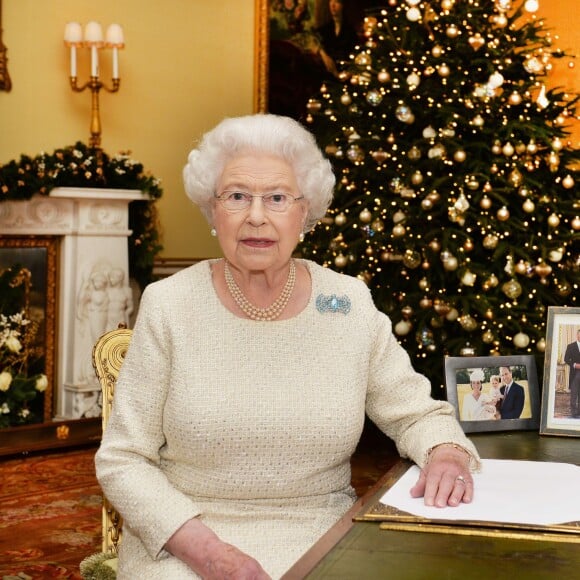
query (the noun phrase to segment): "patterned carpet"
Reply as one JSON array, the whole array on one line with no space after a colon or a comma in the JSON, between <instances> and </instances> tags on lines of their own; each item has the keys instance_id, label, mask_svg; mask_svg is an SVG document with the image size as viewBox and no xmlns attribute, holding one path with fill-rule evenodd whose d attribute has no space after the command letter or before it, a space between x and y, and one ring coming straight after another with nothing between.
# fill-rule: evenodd
<instances>
[{"instance_id":1,"label":"patterned carpet","mask_svg":"<svg viewBox=\"0 0 580 580\"><path fill-rule=\"evenodd\" d=\"M4 460L0 464L0 578L15 577L24 580L28 578L41 580L56 579L80 579L78 563L86 556L99 550L101 538L101 493L95 477L93 461L94 449L51 454Z\"/></svg>"},{"instance_id":2,"label":"patterned carpet","mask_svg":"<svg viewBox=\"0 0 580 580\"><path fill-rule=\"evenodd\" d=\"M80 580L79 563L87 556L100 551L101 533L101 492L96 480L93 461L96 448L94 448L0 460L0 580L36 580L65 579ZM364 494L398 459L392 442L371 425L367 426L352 462L353 485L359 495Z\"/></svg>"}]
</instances>

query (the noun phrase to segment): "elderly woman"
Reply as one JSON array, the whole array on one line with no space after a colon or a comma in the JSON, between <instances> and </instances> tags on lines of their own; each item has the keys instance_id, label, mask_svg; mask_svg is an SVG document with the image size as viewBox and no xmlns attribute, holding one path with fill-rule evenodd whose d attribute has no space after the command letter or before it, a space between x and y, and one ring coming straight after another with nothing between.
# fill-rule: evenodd
<instances>
[{"instance_id":1,"label":"elderly woman","mask_svg":"<svg viewBox=\"0 0 580 580\"><path fill-rule=\"evenodd\" d=\"M295 121L270 114L223 120L190 154L184 173L186 193L201 208L220 244L225 258L204 261L145 288L131 344L118 381L112 415L96 460L98 477L106 494L126 520L119 561L119 578L277 578L350 508L356 498L350 483L350 460L362 431L365 413L397 444L399 452L424 468L411 494L429 505L454 506L473 499L472 469L478 468L478 453L464 435L449 404L431 399L429 381L413 371L409 358L393 336L389 319L376 309L363 282L291 256L299 240L324 215L332 196L335 177L311 135Z\"/></svg>"}]
</instances>

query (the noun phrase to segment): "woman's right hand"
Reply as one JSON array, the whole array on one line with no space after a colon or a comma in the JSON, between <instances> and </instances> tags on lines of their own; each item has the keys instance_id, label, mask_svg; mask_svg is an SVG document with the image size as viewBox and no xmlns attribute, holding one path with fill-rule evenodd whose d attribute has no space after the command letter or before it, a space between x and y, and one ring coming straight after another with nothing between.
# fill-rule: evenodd
<instances>
[{"instance_id":1,"label":"woman's right hand","mask_svg":"<svg viewBox=\"0 0 580 580\"><path fill-rule=\"evenodd\" d=\"M184 562L205 580L271 580L270 576L265 572L259 563L253 558L232 545L221 541L215 533L198 519L194 518L185 523L168 541L165 546L166 550Z\"/></svg>"}]
</instances>

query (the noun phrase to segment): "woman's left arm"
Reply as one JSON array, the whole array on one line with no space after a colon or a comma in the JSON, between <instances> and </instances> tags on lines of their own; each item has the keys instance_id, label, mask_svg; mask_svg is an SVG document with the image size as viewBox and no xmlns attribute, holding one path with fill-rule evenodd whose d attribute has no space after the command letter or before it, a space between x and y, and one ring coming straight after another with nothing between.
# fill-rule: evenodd
<instances>
[{"instance_id":1,"label":"woman's left arm","mask_svg":"<svg viewBox=\"0 0 580 580\"><path fill-rule=\"evenodd\" d=\"M478 453L471 441L465 435L455 416L455 411L452 405L445 401L436 400L431 397L431 386L427 378L413 370L409 356L393 335L389 318L376 310L374 345L370 360L370 368L366 407L369 418L396 443L399 452L402 456L411 458L422 469L420 478L412 490L413 497L424 496L426 505L458 505L461 501L470 502L473 497L473 482L471 471L478 470L480 465Z\"/></svg>"}]
</instances>

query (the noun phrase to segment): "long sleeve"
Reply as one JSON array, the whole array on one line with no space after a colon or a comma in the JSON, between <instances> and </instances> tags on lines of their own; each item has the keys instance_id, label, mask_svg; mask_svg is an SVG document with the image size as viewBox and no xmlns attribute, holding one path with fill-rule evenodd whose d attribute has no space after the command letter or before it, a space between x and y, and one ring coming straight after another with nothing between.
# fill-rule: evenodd
<instances>
[{"instance_id":1,"label":"long sleeve","mask_svg":"<svg viewBox=\"0 0 580 580\"><path fill-rule=\"evenodd\" d=\"M153 301L147 288L142 296L140 312L129 349L117 382L112 414L96 458L97 477L107 497L123 517L125 525L138 535L152 558L158 558L164 553L162 549L166 541L188 520L201 512L192 501L167 480L166 476L159 467L161 459L159 451L165 443L163 436L163 418L164 404L169 384L170 343L162 314L163 306Z\"/></svg>"},{"instance_id":2,"label":"long sleeve","mask_svg":"<svg viewBox=\"0 0 580 580\"><path fill-rule=\"evenodd\" d=\"M479 456L473 444L467 439L455 417L454 409L448 402L435 400L430 395L431 388L428 379L413 370L408 354L399 344L393 334L389 318L369 304L369 309L374 311L375 339L375 346L370 362L371 368L366 407L367 413L373 422L391 438L395 441L400 454L410 458L420 466L424 465L430 449L441 443L455 443L466 449L472 455L471 467L475 469L479 468ZM409 413L409 408L414 410Z\"/></svg>"}]
</instances>

